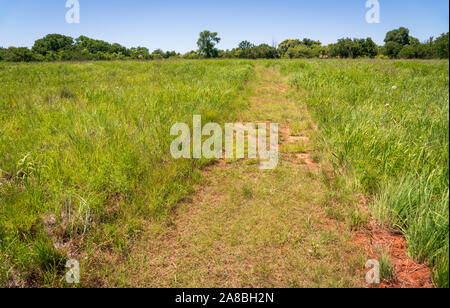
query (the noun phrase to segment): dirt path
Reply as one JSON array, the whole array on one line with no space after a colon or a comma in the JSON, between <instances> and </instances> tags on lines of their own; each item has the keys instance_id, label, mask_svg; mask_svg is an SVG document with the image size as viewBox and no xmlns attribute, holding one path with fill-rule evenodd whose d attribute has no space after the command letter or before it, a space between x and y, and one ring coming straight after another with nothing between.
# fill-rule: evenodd
<instances>
[{"instance_id":1,"label":"dirt path","mask_svg":"<svg viewBox=\"0 0 450 308\"><path fill-rule=\"evenodd\" d=\"M263 172L255 162L245 160L227 163L222 161L202 171L206 182L198 186L191 200L180 205L171 225L152 225L132 251L126 263L117 266L113 284L119 286L157 287L363 287L364 250L353 245L350 229L346 223L330 214L344 211L345 206L334 202L330 211L330 192L324 180L326 173L324 167L316 161L312 139L315 130L305 107L299 106L298 97L289 87L286 80L274 69L258 68L249 110L242 115L242 122L279 122L281 131L280 149L282 153L278 169Z\"/></svg>"}]
</instances>

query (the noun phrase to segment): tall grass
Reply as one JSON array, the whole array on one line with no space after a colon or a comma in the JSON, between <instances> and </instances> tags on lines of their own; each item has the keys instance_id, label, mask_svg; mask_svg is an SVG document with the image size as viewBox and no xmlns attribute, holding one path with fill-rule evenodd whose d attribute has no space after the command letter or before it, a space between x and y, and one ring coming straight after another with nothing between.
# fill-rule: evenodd
<instances>
[{"instance_id":1,"label":"tall grass","mask_svg":"<svg viewBox=\"0 0 450 308\"><path fill-rule=\"evenodd\" d=\"M373 207L375 215L380 221L404 233L408 241L410 255L417 260L426 262L434 268L434 283L440 287L449 287L449 239L449 62L362 61L345 61L283 62L279 64L283 72L291 75L291 84L299 89L314 115L333 155L336 165L354 178L364 192L373 197Z\"/></svg>"},{"instance_id":2,"label":"tall grass","mask_svg":"<svg viewBox=\"0 0 450 308\"><path fill-rule=\"evenodd\" d=\"M176 203L190 192L192 180L196 177L196 168L202 161L173 160L170 156L170 127L177 122L191 123L193 114L201 114L204 121L220 122L233 117L241 106L237 98L253 71L249 62L227 61L168 62L162 62L14 64L0 64L0 285L7 286L59 285L61 265L70 255L78 257L90 249L104 249L124 254L131 240L139 235L146 220L162 219L170 213Z\"/></svg>"}]
</instances>

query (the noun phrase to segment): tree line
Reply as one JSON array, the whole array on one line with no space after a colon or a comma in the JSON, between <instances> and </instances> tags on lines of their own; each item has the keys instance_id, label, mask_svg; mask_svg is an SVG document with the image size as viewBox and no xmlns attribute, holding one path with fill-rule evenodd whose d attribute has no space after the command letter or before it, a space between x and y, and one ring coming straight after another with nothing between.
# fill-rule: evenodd
<instances>
[{"instance_id":1,"label":"tree line","mask_svg":"<svg viewBox=\"0 0 450 308\"><path fill-rule=\"evenodd\" d=\"M289 39L277 44L268 45L268 44L255 45L248 41L241 42L236 48L229 50L221 50L215 47L221 40L216 32L202 31L197 42L198 49L182 55L174 51L165 51L158 49L151 52L145 47L127 48L117 43L111 43L82 36L76 39L59 34L50 34L36 41L31 49L24 47L18 47L0 48L0 61L17 62L48 61L116 60L149 60L175 58L193 59L216 58L265 59L285 58L289 59L308 58L365 58L418 59L449 59L449 32L445 33L437 38L432 37L425 42L421 42L416 38L411 36L407 28L402 27L387 33L383 46L378 46L371 38L359 39L344 38L340 39L334 44L324 45L319 41L306 38L302 39Z\"/></svg>"},{"instance_id":2,"label":"tree line","mask_svg":"<svg viewBox=\"0 0 450 308\"><path fill-rule=\"evenodd\" d=\"M151 53L147 47L139 47L127 48L117 43L111 44L107 42L86 37L87 36L81 36L75 39L71 37L59 34L50 34L36 41L31 49L24 47L18 47L0 48L0 60L13 62L50 61L77 61L100 60L124 60L128 59L141 60L148 60L168 58L180 55L174 51L169 51L165 52L159 48Z\"/></svg>"}]
</instances>

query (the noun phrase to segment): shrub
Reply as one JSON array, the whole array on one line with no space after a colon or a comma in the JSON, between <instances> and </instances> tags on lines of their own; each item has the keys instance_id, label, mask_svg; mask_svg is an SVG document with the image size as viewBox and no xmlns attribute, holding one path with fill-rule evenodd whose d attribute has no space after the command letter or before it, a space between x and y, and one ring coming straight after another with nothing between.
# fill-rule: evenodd
<instances>
[{"instance_id":1,"label":"shrub","mask_svg":"<svg viewBox=\"0 0 450 308\"><path fill-rule=\"evenodd\" d=\"M398 54L398 57L404 59L412 59L416 57L416 47L411 45L405 45Z\"/></svg>"}]
</instances>

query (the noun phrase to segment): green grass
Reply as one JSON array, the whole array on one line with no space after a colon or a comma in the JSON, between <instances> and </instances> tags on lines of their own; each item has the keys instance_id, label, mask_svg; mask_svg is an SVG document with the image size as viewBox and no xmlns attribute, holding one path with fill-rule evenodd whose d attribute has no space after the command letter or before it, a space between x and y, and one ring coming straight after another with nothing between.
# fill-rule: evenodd
<instances>
[{"instance_id":1,"label":"green grass","mask_svg":"<svg viewBox=\"0 0 450 308\"><path fill-rule=\"evenodd\" d=\"M391 253L389 250L378 251L378 259L380 263L380 278L384 281L390 283L388 282L393 282L395 278L395 274L394 267L392 262Z\"/></svg>"},{"instance_id":2,"label":"green grass","mask_svg":"<svg viewBox=\"0 0 450 308\"><path fill-rule=\"evenodd\" d=\"M83 269L92 268L92 254L98 250L126 256L128 245L138 237L145 221L168 218L175 204L190 193L192 183L198 176L197 168L205 161L172 160L169 148L173 138L169 133L172 125L177 122L192 123L192 114L201 114L204 121L221 122L233 118L238 110L244 107L238 97L253 72L251 63L238 61L215 61L175 62L168 61L147 63L138 62L94 63L0 64L0 286L61 286L61 272L69 255L80 260Z\"/></svg>"},{"instance_id":3,"label":"green grass","mask_svg":"<svg viewBox=\"0 0 450 308\"><path fill-rule=\"evenodd\" d=\"M403 232L407 239L411 256L418 261L426 262L434 268L434 283L440 287L449 287L448 264L449 250L449 61L362 61L289 61L278 63L284 73L290 75L292 87L296 87L308 105L324 137L323 147L331 153L335 167L348 177L350 183L358 183L352 188L362 191L372 198L373 212L380 222Z\"/></svg>"},{"instance_id":4,"label":"green grass","mask_svg":"<svg viewBox=\"0 0 450 308\"><path fill-rule=\"evenodd\" d=\"M347 222L354 230L367 224L368 216L357 209L335 209L333 202L346 203L352 192L363 192L369 197L373 213L380 222L405 233L412 258L432 266L435 286L449 287L449 61L370 61L366 60L300 61L221 61L192 61L0 64L0 286L66 286L63 281L66 260L73 258L80 260L84 286L103 286L103 280L117 280L102 263L104 258L118 263L128 258L133 244L141 237L148 222L158 221L170 227L175 206L193 192L193 184L202 178L198 169L209 162L202 160L173 160L170 156L170 127L177 122L191 123L193 114L200 114L204 123L234 121L247 107L246 82L256 79L254 65L279 68L285 77L270 81L260 92L259 102L245 114L252 120L287 122L294 136L308 130L321 161L330 162L340 174L332 181L323 175L330 198L323 200L328 215ZM318 285L328 269L319 267L314 268L316 281L305 282L292 280L292 285ZM237 190L246 204L259 193L245 185ZM318 238L310 242L311 259L325 253ZM310 150L302 145L288 145L283 149L290 154ZM256 270L263 276L270 271L270 264L263 263ZM273 103L281 94L288 100L285 105ZM290 85L299 93L290 94L285 83L289 76ZM301 114L293 115L286 107L298 108ZM306 227L315 222L303 217ZM314 117L310 121L304 102ZM319 132L314 132L314 122L319 125ZM358 285L354 280L343 285Z\"/></svg>"},{"instance_id":5,"label":"green grass","mask_svg":"<svg viewBox=\"0 0 450 308\"><path fill-rule=\"evenodd\" d=\"M364 249L352 240L352 232L345 222L331 219L323 209L322 205L330 193L320 177L320 167L310 169L284 159L283 154L276 170L260 170L259 165L245 160L230 160L226 163L220 162L203 169L204 180L190 197L179 204L171 226L154 224L137 244L124 262L110 262L110 285L116 287L185 287L200 288L204 287L251 288L272 287L276 288L289 287L364 287L362 272L365 262ZM285 128L307 114L295 104L296 92L292 90L282 92L279 88L288 89L287 80L275 70L263 68L258 62L255 68L256 74L247 87L249 94L249 107L240 113L238 122L264 122L269 118ZM347 203L335 202L333 207L345 211L348 207ZM300 135L307 135L309 131L301 131ZM296 143L295 139L285 142Z\"/></svg>"}]
</instances>

